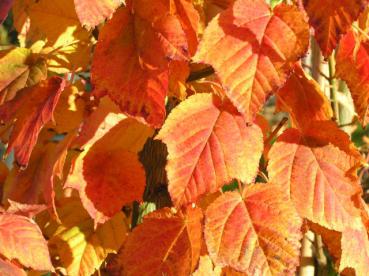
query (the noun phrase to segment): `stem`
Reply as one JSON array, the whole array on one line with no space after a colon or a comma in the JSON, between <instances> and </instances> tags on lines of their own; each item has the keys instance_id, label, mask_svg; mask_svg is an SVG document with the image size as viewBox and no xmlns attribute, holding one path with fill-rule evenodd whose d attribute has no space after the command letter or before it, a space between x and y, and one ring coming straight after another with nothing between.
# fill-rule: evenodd
<instances>
[{"instance_id":1,"label":"stem","mask_svg":"<svg viewBox=\"0 0 369 276\"><path fill-rule=\"evenodd\" d=\"M280 130L288 120L287 116L286 118L285 116L280 122L278 125L269 136L266 140L265 143L265 145L268 145L276 136Z\"/></svg>"},{"instance_id":2,"label":"stem","mask_svg":"<svg viewBox=\"0 0 369 276\"><path fill-rule=\"evenodd\" d=\"M208 67L207 67L198 71L192 72L190 74L186 81L187 82L195 81L206 77L211 75L215 73L214 69L210 66Z\"/></svg>"},{"instance_id":3,"label":"stem","mask_svg":"<svg viewBox=\"0 0 369 276\"><path fill-rule=\"evenodd\" d=\"M315 239L315 236L313 232L309 231L304 235L304 237L302 242L301 255L301 261L300 270L298 275L301 276L311 276L315 275L314 254L314 247L313 243Z\"/></svg>"},{"instance_id":4,"label":"stem","mask_svg":"<svg viewBox=\"0 0 369 276\"><path fill-rule=\"evenodd\" d=\"M135 228L137 225L139 217L139 203L136 201L133 202L132 218L131 225L131 229Z\"/></svg>"},{"instance_id":5,"label":"stem","mask_svg":"<svg viewBox=\"0 0 369 276\"><path fill-rule=\"evenodd\" d=\"M335 60L333 54L329 57L328 63L329 67L330 83L330 92L331 104L334 114L336 120L339 124L340 120L339 111L339 107L337 99L337 86L335 78Z\"/></svg>"}]
</instances>

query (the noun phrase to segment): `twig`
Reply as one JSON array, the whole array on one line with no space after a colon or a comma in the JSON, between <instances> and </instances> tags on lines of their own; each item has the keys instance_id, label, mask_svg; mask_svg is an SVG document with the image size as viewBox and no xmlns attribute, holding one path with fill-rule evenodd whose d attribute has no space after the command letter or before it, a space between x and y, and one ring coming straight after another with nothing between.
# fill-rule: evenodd
<instances>
[{"instance_id":1,"label":"twig","mask_svg":"<svg viewBox=\"0 0 369 276\"><path fill-rule=\"evenodd\" d=\"M208 67L207 67L198 71L192 72L190 74L186 81L187 82L189 82L201 79L211 75L215 73L214 69L210 66Z\"/></svg>"},{"instance_id":2,"label":"twig","mask_svg":"<svg viewBox=\"0 0 369 276\"><path fill-rule=\"evenodd\" d=\"M285 116L280 122L278 125L269 136L265 141L265 145L268 145L274 138L278 133L280 130L288 120L287 116L286 118Z\"/></svg>"},{"instance_id":3,"label":"twig","mask_svg":"<svg viewBox=\"0 0 369 276\"><path fill-rule=\"evenodd\" d=\"M339 108L338 102L337 99L337 91L336 80L334 79L335 71L335 60L333 55L331 55L328 60L330 79L330 83L329 87L330 91L331 104L337 123L340 123Z\"/></svg>"},{"instance_id":4,"label":"twig","mask_svg":"<svg viewBox=\"0 0 369 276\"><path fill-rule=\"evenodd\" d=\"M329 81L331 80L332 79L320 70L317 72L328 81ZM302 64L303 67L307 68L312 71L313 69L310 65L306 64Z\"/></svg>"}]
</instances>

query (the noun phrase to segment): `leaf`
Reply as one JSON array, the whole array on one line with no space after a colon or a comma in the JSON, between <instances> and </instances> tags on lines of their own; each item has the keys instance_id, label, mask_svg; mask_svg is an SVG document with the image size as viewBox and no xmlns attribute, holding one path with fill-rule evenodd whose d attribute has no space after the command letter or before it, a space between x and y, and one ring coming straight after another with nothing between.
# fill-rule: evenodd
<instances>
[{"instance_id":1,"label":"leaf","mask_svg":"<svg viewBox=\"0 0 369 276\"><path fill-rule=\"evenodd\" d=\"M75 10L73 0L56 0L51 2L47 0L43 0L35 1L33 0L25 2L22 7L30 21L30 28L26 35L27 39L34 42L38 40L47 40L46 47L42 52L47 55L48 61L48 69L58 73L65 73L71 71L80 71L87 68L90 60L91 42L88 32L81 26Z\"/></svg>"},{"instance_id":2,"label":"leaf","mask_svg":"<svg viewBox=\"0 0 369 276\"><path fill-rule=\"evenodd\" d=\"M356 228L350 228L346 229L342 234L342 239L341 243L342 251L339 269L340 272L344 271L345 268L353 268L357 275L369 275L369 269L368 265L369 261L369 243L367 230L363 227L355 229Z\"/></svg>"},{"instance_id":3,"label":"leaf","mask_svg":"<svg viewBox=\"0 0 369 276\"><path fill-rule=\"evenodd\" d=\"M315 37L319 45L323 55L327 58L337 46L341 35L345 34L350 28L352 24L356 20L367 4L367 0L328 0L324 1L314 0L302 0L304 8L309 17L309 22L315 30Z\"/></svg>"},{"instance_id":4,"label":"leaf","mask_svg":"<svg viewBox=\"0 0 369 276\"><path fill-rule=\"evenodd\" d=\"M192 276L209 276L207 275L220 276L221 274L221 268L217 266L215 268L209 256L207 255L204 256L201 256L200 259L198 268L194 273L193 271Z\"/></svg>"},{"instance_id":5,"label":"leaf","mask_svg":"<svg viewBox=\"0 0 369 276\"><path fill-rule=\"evenodd\" d=\"M24 204L10 200L8 200L10 205L6 211L9 214L13 214L25 216L31 218L35 216L43 211L47 209L47 206L42 204Z\"/></svg>"},{"instance_id":6,"label":"leaf","mask_svg":"<svg viewBox=\"0 0 369 276\"><path fill-rule=\"evenodd\" d=\"M122 4L123 0L96 0L92 1L88 0L74 0L75 7L77 15L82 25L86 26L89 30L95 27L106 19L111 17L115 10Z\"/></svg>"},{"instance_id":7,"label":"leaf","mask_svg":"<svg viewBox=\"0 0 369 276\"><path fill-rule=\"evenodd\" d=\"M352 31L350 31L342 38L337 52L336 61L336 75L347 83L351 93L355 107L357 113L360 121L363 126L367 125L369 122L368 108L369 104L369 90L368 81L366 77L369 64L369 42L360 40L356 34Z\"/></svg>"},{"instance_id":8,"label":"leaf","mask_svg":"<svg viewBox=\"0 0 369 276\"><path fill-rule=\"evenodd\" d=\"M9 261L3 260L0 257L0 274L4 276L25 276L27 275L25 271Z\"/></svg>"},{"instance_id":9,"label":"leaf","mask_svg":"<svg viewBox=\"0 0 369 276\"><path fill-rule=\"evenodd\" d=\"M0 62L0 83L1 101L9 100L13 98L17 91L27 86L28 87L36 84L40 81L46 79L47 75L46 63L44 59L36 56L36 54L34 54L32 49L22 48L16 48L7 52L1 57Z\"/></svg>"},{"instance_id":10,"label":"leaf","mask_svg":"<svg viewBox=\"0 0 369 276\"><path fill-rule=\"evenodd\" d=\"M11 9L13 2L13 0L2 0L0 4L0 23L1 25L6 18L10 9Z\"/></svg>"},{"instance_id":11,"label":"leaf","mask_svg":"<svg viewBox=\"0 0 369 276\"><path fill-rule=\"evenodd\" d=\"M188 60L188 45L185 31L176 13L170 10L169 2L162 0L157 1L156 5L152 5L148 0L134 1L133 7L123 7L118 9L111 20L101 30L96 48L91 71L92 82L95 87L95 95L99 97L106 94L119 106L122 112L154 127L159 128L165 119L164 99L168 90L168 70L169 62L173 60Z\"/></svg>"},{"instance_id":12,"label":"leaf","mask_svg":"<svg viewBox=\"0 0 369 276\"><path fill-rule=\"evenodd\" d=\"M61 262L66 269L68 275L73 275L88 276L93 274L101 265L106 258L111 253L116 253L126 238L126 234L128 229L123 213L119 212L109 221L94 230L94 222L83 208L80 201L75 198L69 198L61 200L58 210L58 215L62 224L56 226L55 232L50 235L50 245L56 247L57 254L60 258ZM50 224L49 228L55 227ZM49 230L44 231L49 233Z\"/></svg>"},{"instance_id":13,"label":"leaf","mask_svg":"<svg viewBox=\"0 0 369 276\"><path fill-rule=\"evenodd\" d=\"M73 188L78 190L84 207L95 221L96 224L105 222L119 212L124 205L136 200L141 201L145 186L145 172L141 164L138 159L138 153L142 148L147 138L153 134L152 129L132 119L125 119L109 130L104 136L88 147L84 151L78 158L75 163L74 168L67 180L65 186ZM100 172L104 169L104 173Z\"/></svg>"},{"instance_id":14,"label":"leaf","mask_svg":"<svg viewBox=\"0 0 369 276\"><path fill-rule=\"evenodd\" d=\"M244 115L247 121L253 121L254 116L261 108L269 94L284 84L294 64L307 50L309 37L308 26L302 13L295 7L282 4L276 7L271 11L268 5L262 0L238 0L229 8L216 17L210 22L205 31L197 53L193 61L206 63L212 65L224 85L227 95L240 112ZM221 50L225 54L218 54Z\"/></svg>"},{"instance_id":15,"label":"leaf","mask_svg":"<svg viewBox=\"0 0 369 276\"><path fill-rule=\"evenodd\" d=\"M296 267L299 263L299 253L302 221L298 216L291 202L285 197L283 193L276 185L266 184L255 184L245 187L243 199L238 192L226 192L215 200L208 208L205 214L205 239L209 254L215 264L223 267L228 265L237 270L252 275L294 275Z\"/></svg>"},{"instance_id":16,"label":"leaf","mask_svg":"<svg viewBox=\"0 0 369 276\"><path fill-rule=\"evenodd\" d=\"M15 159L20 166L26 166L29 160L33 148L37 140L38 135L44 124L52 119L52 115L61 93L64 89L65 85L65 80L59 77L52 77L47 80L41 82L37 85L27 88L25 88L18 92L16 96L13 100L7 102L0 107L0 121L7 123L11 123L15 119L14 127L11 133L10 139L6 153L10 153L14 148L15 154Z\"/></svg>"},{"instance_id":17,"label":"leaf","mask_svg":"<svg viewBox=\"0 0 369 276\"><path fill-rule=\"evenodd\" d=\"M321 90L319 84L306 74L305 73L300 65L295 65L294 72L290 77L282 88L277 92L276 97L277 101L276 104L279 111L289 112L295 126L299 129L309 128L309 122L330 120L333 116L331 106L329 101Z\"/></svg>"},{"instance_id":18,"label":"leaf","mask_svg":"<svg viewBox=\"0 0 369 276\"><path fill-rule=\"evenodd\" d=\"M53 271L53 267L50 260L47 244L38 226L30 219L22 216L11 214L2 213L0 216L0 254L11 260L16 259L24 266L39 270Z\"/></svg>"},{"instance_id":19,"label":"leaf","mask_svg":"<svg viewBox=\"0 0 369 276\"><path fill-rule=\"evenodd\" d=\"M305 136L296 129L288 129L280 136L269 152L269 159L268 170L270 182L277 184L290 196L295 205L297 210L302 217L329 229L341 231L347 226L352 225L352 217L358 216L358 209L355 208L352 198L361 193L361 188L356 179L352 179L348 173L357 164L355 159L333 144L329 141L320 138L322 137Z\"/></svg>"},{"instance_id":20,"label":"leaf","mask_svg":"<svg viewBox=\"0 0 369 276\"><path fill-rule=\"evenodd\" d=\"M143 223L137 226L128 237L121 252L117 257L117 262L112 269L118 275L176 275L181 276L189 275L196 267L200 254L202 231L201 221L202 219L201 209L189 207L184 214L180 213L174 214L168 207L151 213L145 217Z\"/></svg>"},{"instance_id":21,"label":"leaf","mask_svg":"<svg viewBox=\"0 0 369 276\"><path fill-rule=\"evenodd\" d=\"M190 97L175 108L168 117L163 127L156 138L161 140L167 145L169 154L166 169L169 183L168 190L175 205L179 206L194 202L203 194L216 191L225 184L235 178L247 183L252 182L256 175L263 147L263 139L261 129L256 125L248 125L242 117L229 102L222 102L220 98L209 94L198 94Z\"/></svg>"}]
</instances>

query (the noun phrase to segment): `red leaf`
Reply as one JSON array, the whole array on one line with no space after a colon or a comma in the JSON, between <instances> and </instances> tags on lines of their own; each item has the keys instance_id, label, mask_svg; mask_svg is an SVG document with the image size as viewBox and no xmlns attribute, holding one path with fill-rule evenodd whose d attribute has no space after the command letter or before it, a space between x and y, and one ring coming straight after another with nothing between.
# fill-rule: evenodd
<instances>
[{"instance_id":1,"label":"red leaf","mask_svg":"<svg viewBox=\"0 0 369 276\"><path fill-rule=\"evenodd\" d=\"M254 116L262 106L269 94L284 84L294 64L307 50L309 37L308 26L302 13L292 6L279 5L272 12L264 0L238 0L233 5L211 21L205 31L194 61L211 64L219 76L226 89L226 93L239 111L245 115L247 121L253 121Z\"/></svg>"},{"instance_id":2,"label":"red leaf","mask_svg":"<svg viewBox=\"0 0 369 276\"><path fill-rule=\"evenodd\" d=\"M84 207L95 221L95 225L99 223L103 223L119 212L124 205L136 200L141 201L146 183L145 180L145 171L138 159L138 153L142 148L147 138L152 135L152 129L132 119L125 119L112 128L103 136L93 144L86 147L83 152L76 161L73 169L66 182L66 187L71 187L78 190Z\"/></svg>"},{"instance_id":3,"label":"red leaf","mask_svg":"<svg viewBox=\"0 0 369 276\"><path fill-rule=\"evenodd\" d=\"M197 208L193 209L189 207L184 214L174 214L168 207L151 213L145 217L143 223L137 226L128 237L122 251L118 256L117 264L113 268L117 275L129 275L133 276L150 275L173 275L184 276L189 275L196 267L200 255L202 232L202 215L201 210Z\"/></svg>"},{"instance_id":4,"label":"red leaf","mask_svg":"<svg viewBox=\"0 0 369 276\"><path fill-rule=\"evenodd\" d=\"M143 122L155 127L160 127L165 117L165 110L164 101L168 88L168 69L170 60L188 60L188 46L186 34L176 13L171 13L168 1L160 0L154 6L149 0L136 0L132 7L125 7L118 9L111 20L105 25L100 34L98 43L95 51L91 74L92 80L95 87L95 95L101 96L107 93L112 100L117 103L121 110L126 114L134 117Z\"/></svg>"},{"instance_id":5,"label":"red leaf","mask_svg":"<svg viewBox=\"0 0 369 276\"><path fill-rule=\"evenodd\" d=\"M356 20L367 4L367 0L327 0L323 1L317 0L299 0L303 2L303 5L309 17L309 22L313 27L315 31L315 37L324 56L328 57L336 47L341 35L345 34L350 28L352 24Z\"/></svg>"},{"instance_id":6,"label":"red leaf","mask_svg":"<svg viewBox=\"0 0 369 276\"><path fill-rule=\"evenodd\" d=\"M10 260L17 259L22 265L38 270L54 271L54 270L50 260L47 244L39 228L31 219L21 216L3 213L4 214L0 214L0 254Z\"/></svg>"},{"instance_id":7,"label":"red leaf","mask_svg":"<svg viewBox=\"0 0 369 276\"><path fill-rule=\"evenodd\" d=\"M2 0L0 3L0 23L1 25L6 18L10 9L11 9L13 2L13 0Z\"/></svg>"},{"instance_id":8,"label":"red leaf","mask_svg":"<svg viewBox=\"0 0 369 276\"><path fill-rule=\"evenodd\" d=\"M367 76L369 73L369 41L361 41L357 35L352 31L350 31L341 40L337 53L336 62L337 60L336 71L337 76L346 82L350 90L352 96L356 111L358 114L360 122L365 126L369 123L369 116L368 112L369 100L369 89Z\"/></svg>"},{"instance_id":9,"label":"red leaf","mask_svg":"<svg viewBox=\"0 0 369 276\"><path fill-rule=\"evenodd\" d=\"M284 195L277 186L269 184L257 184L251 186L247 186L243 198L236 192L228 192L217 198L208 208L205 215L205 238L209 254L216 265L225 266L229 265L237 270L253 275L295 275L296 267L299 263L299 253L302 221L298 216L292 204Z\"/></svg>"},{"instance_id":10,"label":"red leaf","mask_svg":"<svg viewBox=\"0 0 369 276\"><path fill-rule=\"evenodd\" d=\"M33 148L37 141L37 138L42 127L52 119L52 114L58 101L59 97L65 86L65 80L59 77L52 77L47 80L41 82L37 85L27 88L25 88L18 92L16 96L13 100L7 102L0 107L0 120L6 123L12 123L15 119L14 127L11 133L10 139L6 153L10 153L14 148L15 152L15 159L20 166L26 166L29 160Z\"/></svg>"},{"instance_id":11,"label":"red leaf","mask_svg":"<svg viewBox=\"0 0 369 276\"><path fill-rule=\"evenodd\" d=\"M235 178L247 183L252 182L256 175L263 147L263 139L261 129L256 125L248 126L244 119L229 102L222 102L218 97L204 93L194 95L190 97L175 108L168 117L163 127L156 138L161 140L167 145L169 154L166 168L169 183L168 190L175 205L179 206L194 202L203 194L216 191L225 184Z\"/></svg>"}]
</instances>

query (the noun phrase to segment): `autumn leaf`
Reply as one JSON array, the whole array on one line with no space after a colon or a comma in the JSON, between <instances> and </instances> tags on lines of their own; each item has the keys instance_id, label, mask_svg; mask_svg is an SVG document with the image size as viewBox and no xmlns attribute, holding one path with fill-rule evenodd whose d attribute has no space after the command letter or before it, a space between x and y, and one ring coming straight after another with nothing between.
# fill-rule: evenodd
<instances>
[{"instance_id":1,"label":"autumn leaf","mask_svg":"<svg viewBox=\"0 0 369 276\"><path fill-rule=\"evenodd\" d=\"M38 40L46 40L46 48L42 51L48 57L48 69L58 73L65 73L71 71L78 71L87 68L90 60L91 42L89 32L82 27L76 14L73 0L55 0L51 2L47 0L41 0L37 1L31 0L22 4L22 10L30 20L30 27L26 34L27 40L35 42ZM14 15L15 20L25 15L19 12Z\"/></svg>"},{"instance_id":2,"label":"autumn leaf","mask_svg":"<svg viewBox=\"0 0 369 276\"><path fill-rule=\"evenodd\" d=\"M157 128L163 123L165 116L164 100L168 90L168 70L169 62L173 60L186 61L189 56L189 48L186 33L189 29L183 27L183 23L176 14L171 12L168 2L161 0L154 6L146 0L133 1L133 7L123 7L118 9L111 20L101 30L95 52L91 73L92 81L95 87L95 95L100 96L107 94L116 103L124 113Z\"/></svg>"},{"instance_id":3,"label":"autumn leaf","mask_svg":"<svg viewBox=\"0 0 369 276\"><path fill-rule=\"evenodd\" d=\"M369 62L369 42L360 40L356 34L352 31L349 31L342 39L339 45L336 58L337 62L336 67L336 72L337 76L346 82L350 90L357 114L362 125L366 125L369 121L368 109L369 103L369 90L368 82L366 78Z\"/></svg>"},{"instance_id":4,"label":"autumn leaf","mask_svg":"<svg viewBox=\"0 0 369 276\"><path fill-rule=\"evenodd\" d=\"M0 59L0 90L1 94L0 97L2 102L12 99L16 94L17 91L25 87L28 87L36 84L40 81L46 79L47 75L46 61L41 57L34 53L32 49L22 48L15 48L5 53Z\"/></svg>"},{"instance_id":5,"label":"autumn leaf","mask_svg":"<svg viewBox=\"0 0 369 276\"><path fill-rule=\"evenodd\" d=\"M300 65L295 65L294 72L290 77L285 84L276 94L276 108L281 111L289 112L295 126L300 129L304 129L309 128L309 123L316 121L325 121L329 120L334 116L331 107L330 102L321 90L319 84L306 74Z\"/></svg>"},{"instance_id":6,"label":"autumn leaf","mask_svg":"<svg viewBox=\"0 0 369 276\"><path fill-rule=\"evenodd\" d=\"M25 271L14 264L6 260L2 260L0 257L0 274L4 276L25 276L27 275Z\"/></svg>"},{"instance_id":7,"label":"autumn leaf","mask_svg":"<svg viewBox=\"0 0 369 276\"><path fill-rule=\"evenodd\" d=\"M6 18L10 9L11 9L13 2L13 0L2 0L0 4L0 23L1 25Z\"/></svg>"},{"instance_id":8,"label":"autumn leaf","mask_svg":"<svg viewBox=\"0 0 369 276\"><path fill-rule=\"evenodd\" d=\"M47 244L38 226L30 219L23 216L15 215L14 214L0 213L0 254L9 260L17 259L24 266L38 270L54 271L54 270L50 260Z\"/></svg>"},{"instance_id":9,"label":"autumn leaf","mask_svg":"<svg viewBox=\"0 0 369 276\"><path fill-rule=\"evenodd\" d=\"M228 265L237 270L252 275L294 275L299 259L300 240L302 236L300 229L302 222L292 204L275 185L267 184L255 184L245 188L244 197L236 192L228 192L217 198L208 208L205 214L205 238L209 254L215 264L223 267Z\"/></svg>"},{"instance_id":10,"label":"autumn leaf","mask_svg":"<svg viewBox=\"0 0 369 276\"><path fill-rule=\"evenodd\" d=\"M352 157L335 145L326 140L320 139L323 137L305 136L296 129L288 129L280 136L269 152L269 159L268 170L270 182L280 185L284 191L288 193L295 205L297 210L302 217L322 226L332 230L341 231L347 226L352 225L352 217L358 216L358 210L351 199L356 195L361 193L361 189L356 180L351 177L347 174L356 163L356 159Z\"/></svg>"},{"instance_id":11,"label":"autumn leaf","mask_svg":"<svg viewBox=\"0 0 369 276\"><path fill-rule=\"evenodd\" d=\"M73 275L88 276L93 274L101 265L106 258L111 253L116 253L122 244L126 237L126 233L128 229L123 213L118 213L109 221L94 230L94 223L87 212L83 208L78 198L64 198L58 204L57 211L61 224L57 225L53 220L49 226L44 230L50 239L50 245L55 248L55 254L59 257L61 262L66 268L68 275Z\"/></svg>"},{"instance_id":12,"label":"autumn leaf","mask_svg":"<svg viewBox=\"0 0 369 276\"><path fill-rule=\"evenodd\" d=\"M94 143L84 149L84 150L75 162L73 170L68 177L65 186L78 190L84 207L95 221L96 224L105 222L119 212L123 205L128 204L135 200L142 200L142 196L145 188L145 172L141 164L138 159L138 153L142 148L147 138L152 135L152 129L132 119L125 119L110 129L107 133ZM102 169L105 173L100 173Z\"/></svg>"},{"instance_id":13,"label":"autumn leaf","mask_svg":"<svg viewBox=\"0 0 369 276\"><path fill-rule=\"evenodd\" d=\"M88 0L74 0L75 7L77 15L82 25L86 26L89 29L93 28L105 20L105 19L110 18L118 6L121 5L124 0L96 0L92 1Z\"/></svg>"},{"instance_id":14,"label":"autumn leaf","mask_svg":"<svg viewBox=\"0 0 369 276\"><path fill-rule=\"evenodd\" d=\"M255 115L260 109L271 92L283 85L292 69L293 64L307 51L309 33L307 24L302 13L295 7L282 4L276 7L271 11L268 5L262 0L238 0L229 8L214 18L207 27L194 60L212 65L224 85L227 95L240 112L245 116L247 121L253 121ZM218 53L224 50L224 54Z\"/></svg>"},{"instance_id":15,"label":"autumn leaf","mask_svg":"<svg viewBox=\"0 0 369 276\"><path fill-rule=\"evenodd\" d=\"M36 85L19 91L14 99L0 106L0 120L5 123L10 124L15 120L14 126L10 138L7 150L9 154L14 148L15 154L15 159L20 166L26 166L29 160L33 148L36 143L38 135L44 124L52 119L52 115L61 93L66 85L65 80L59 77L52 77L47 80L43 81Z\"/></svg>"},{"instance_id":16,"label":"autumn leaf","mask_svg":"<svg viewBox=\"0 0 369 276\"><path fill-rule=\"evenodd\" d=\"M300 0L302 3L305 10L309 17L309 22L315 30L315 37L319 45L323 55L327 58L337 46L341 35L344 35L350 28L352 24L357 18L367 4L367 0L327 0L323 1L315 0Z\"/></svg>"},{"instance_id":17,"label":"autumn leaf","mask_svg":"<svg viewBox=\"0 0 369 276\"><path fill-rule=\"evenodd\" d=\"M17 202L11 200L7 200L9 201L9 206L7 210L5 211L9 214L13 214L25 216L31 218L35 216L43 211L47 209L47 206L42 204L25 204Z\"/></svg>"},{"instance_id":18,"label":"autumn leaf","mask_svg":"<svg viewBox=\"0 0 369 276\"><path fill-rule=\"evenodd\" d=\"M207 275L220 276L221 274L221 268L217 266L214 267L214 266L209 256L207 255L203 256L201 256L199 261L199 265L196 271L192 273L192 276L209 276Z\"/></svg>"},{"instance_id":19,"label":"autumn leaf","mask_svg":"<svg viewBox=\"0 0 369 276\"><path fill-rule=\"evenodd\" d=\"M145 217L142 224L138 225L128 237L122 250L117 257L117 261L112 271L119 275L160 275L164 274L169 275L189 275L196 267L200 254L202 231L201 221L202 215L201 209L189 207L185 213L173 213L171 209L165 208L151 213Z\"/></svg>"},{"instance_id":20,"label":"autumn leaf","mask_svg":"<svg viewBox=\"0 0 369 276\"><path fill-rule=\"evenodd\" d=\"M256 175L263 147L263 139L261 129L256 125L248 125L242 117L228 101L224 102L218 97L205 93L192 96L175 108L168 117L163 127L156 138L161 140L167 145L169 154L166 169L169 183L168 190L175 205L179 206L194 202L203 194L216 191L225 184L236 178L246 183L252 182Z\"/></svg>"}]
</instances>

